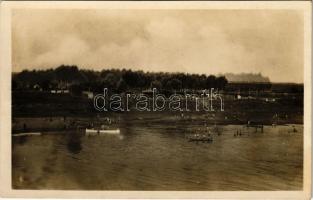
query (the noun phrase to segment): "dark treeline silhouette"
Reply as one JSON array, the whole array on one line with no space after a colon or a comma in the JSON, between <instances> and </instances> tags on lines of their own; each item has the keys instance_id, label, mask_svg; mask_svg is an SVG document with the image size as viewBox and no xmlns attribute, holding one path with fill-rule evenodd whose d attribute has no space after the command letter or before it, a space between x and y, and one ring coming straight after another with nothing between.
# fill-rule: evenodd
<instances>
[{"instance_id":1,"label":"dark treeline silhouette","mask_svg":"<svg viewBox=\"0 0 313 200\"><path fill-rule=\"evenodd\" d=\"M12 83L12 89L15 90L32 89L30 90L39 89L43 91L54 89L67 89L74 93L80 93L84 90L87 90L97 92L103 91L103 88L108 88L113 91L118 92L123 92L131 90L144 90L153 88L157 88L158 90L179 91L183 89L199 90L211 88L224 89L228 82L224 76L217 77L213 75L206 75L179 73L153 72L134 71L123 69L122 70L116 69L106 69L99 71L80 69L76 66L68 66L62 65L55 69L41 70L25 70L21 72L13 74Z\"/></svg>"}]
</instances>

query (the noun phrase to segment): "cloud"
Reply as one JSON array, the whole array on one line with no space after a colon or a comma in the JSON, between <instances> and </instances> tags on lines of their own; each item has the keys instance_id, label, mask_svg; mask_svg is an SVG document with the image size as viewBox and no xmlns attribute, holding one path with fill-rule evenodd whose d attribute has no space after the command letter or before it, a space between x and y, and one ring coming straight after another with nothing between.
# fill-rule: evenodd
<instances>
[{"instance_id":1,"label":"cloud","mask_svg":"<svg viewBox=\"0 0 313 200\"><path fill-rule=\"evenodd\" d=\"M262 73L274 81L295 82L303 82L303 22L300 14L296 11L236 10L138 10L134 11L130 10L96 10L15 10L13 16L13 67L16 72L25 68L32 69L42 69L56 67L62 64L74 64L81 67L99 70L106 68L122 68L141 69L147 71L160 71L216 74L230 72L236 73L247 72ZM286 76L280 76L283 72Z\"/></svg>"}]
</instances>

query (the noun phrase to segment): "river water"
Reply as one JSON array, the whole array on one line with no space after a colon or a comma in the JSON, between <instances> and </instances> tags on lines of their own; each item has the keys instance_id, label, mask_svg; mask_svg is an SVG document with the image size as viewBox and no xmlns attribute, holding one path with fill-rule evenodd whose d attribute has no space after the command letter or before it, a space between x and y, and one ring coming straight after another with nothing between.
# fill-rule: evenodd
<instances>
[{"instance_id":1,"label":"river water","mask_svg":"<svg viewBox=\"0 0 313 200\"><path fill-rule=\"evenodd\" d=\"M180 126L176 124L150 124L142 123L134 126L125 125L120 127L121 135L86 136L83 132L72 131L51 133L37 136L13 137L12 156L12 186L16 189L73 189L96 190L228 190L301 190L303 177L303 125L265 126L263 133L252 128L245 128L241 125L232 125L220 126L221 135L215 134L213 143L189 142L185 137L186 132L197 129L195 125L187 124ZM238 131L242 132L242 136L234 136Z\"/></svg>"}]
</instances>

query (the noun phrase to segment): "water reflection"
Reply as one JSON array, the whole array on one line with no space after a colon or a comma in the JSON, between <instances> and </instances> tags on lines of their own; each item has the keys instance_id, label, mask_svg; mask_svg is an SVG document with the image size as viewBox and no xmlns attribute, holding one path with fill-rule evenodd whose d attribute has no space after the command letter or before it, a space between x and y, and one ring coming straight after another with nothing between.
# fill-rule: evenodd
<instances>
[{"instance_id":1,"label":"water reflection","mask_svg":"<svg viewBox=\"0 0 313 200\"><path fill-rule=\"evenodd\" d=\"M75 154L79 154L81 152L82 148L82 143L81 145L82 141L81 143L82 134L72 133L68 134L68 135L66 139L67 139L67 149L70 153Z\"/></svg>"},{"instance_id":2,"label":"water reflection","mask_svg":"<svg viewBox=\"0 0 313 200\"><path fill-rule=\"evenodd\" d=\"M120 127L121 135L106 135L86 136L84 132L71 132L49 135L28 137L21 146L22 138L13 138L13 187L27 189L74 189L97 190L275 190L297 190L302 188L303 138L303 125L296 125L297 132L288 133L292 126L265 127L264 133L253 133L239 137L232 136L241 126L231 125L222 127L223 134L216 136L213 143L198 143L188 142L184 136L185 131L198 128L192 125L178 126L174 124L160 125L153 123L142 125L127 124ZM22 183L19 179L20 176L24 177Z\"/></svg>"},{"instance_id":3,"label":"water reflection","mask_svg":"<svg viewBox=\"0 0 313 200\"><path fill-rule=\"evenodd\" d=\"M26 136L20 136L20 138L19 136L17 140L20 145L22 145L26 143L27 142L27 138L29 137Z\"/></svg>"}]
</instances>

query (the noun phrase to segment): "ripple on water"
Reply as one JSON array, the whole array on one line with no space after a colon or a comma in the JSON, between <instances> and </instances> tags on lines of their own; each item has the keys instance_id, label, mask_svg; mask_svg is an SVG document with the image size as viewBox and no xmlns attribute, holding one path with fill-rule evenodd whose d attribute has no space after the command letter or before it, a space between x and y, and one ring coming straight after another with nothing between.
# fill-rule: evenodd
<instances>
[{"instance_id":1,"label":"ripple on water","mask_svg":"<svg viewBox=\"0 0 313 200\"><path fill-rule=\"evenodd\" d=\"M214 143L198 143L188 142L184 137L181 127L176 129L173 124L168 127L160 126L151 126L125 127L120 129L123 137L109 136L101 136L87 137L80 133L57 134L27 137L22 142L20 138L13 138L13 187L27 189L75 189L98 190L298 190L302 190L303 134L303 125L296 125L297 132L291 132L292 125L287 126L265 127L263 133L255 133L253 129L245 130L240 126L233 125L223 126L222 136L214 135ZM242 136L234 137L234 133L238 130L242 130ZM185 130L191 130L196 127L186 125Z\"/></svg>"}]
</instances>

